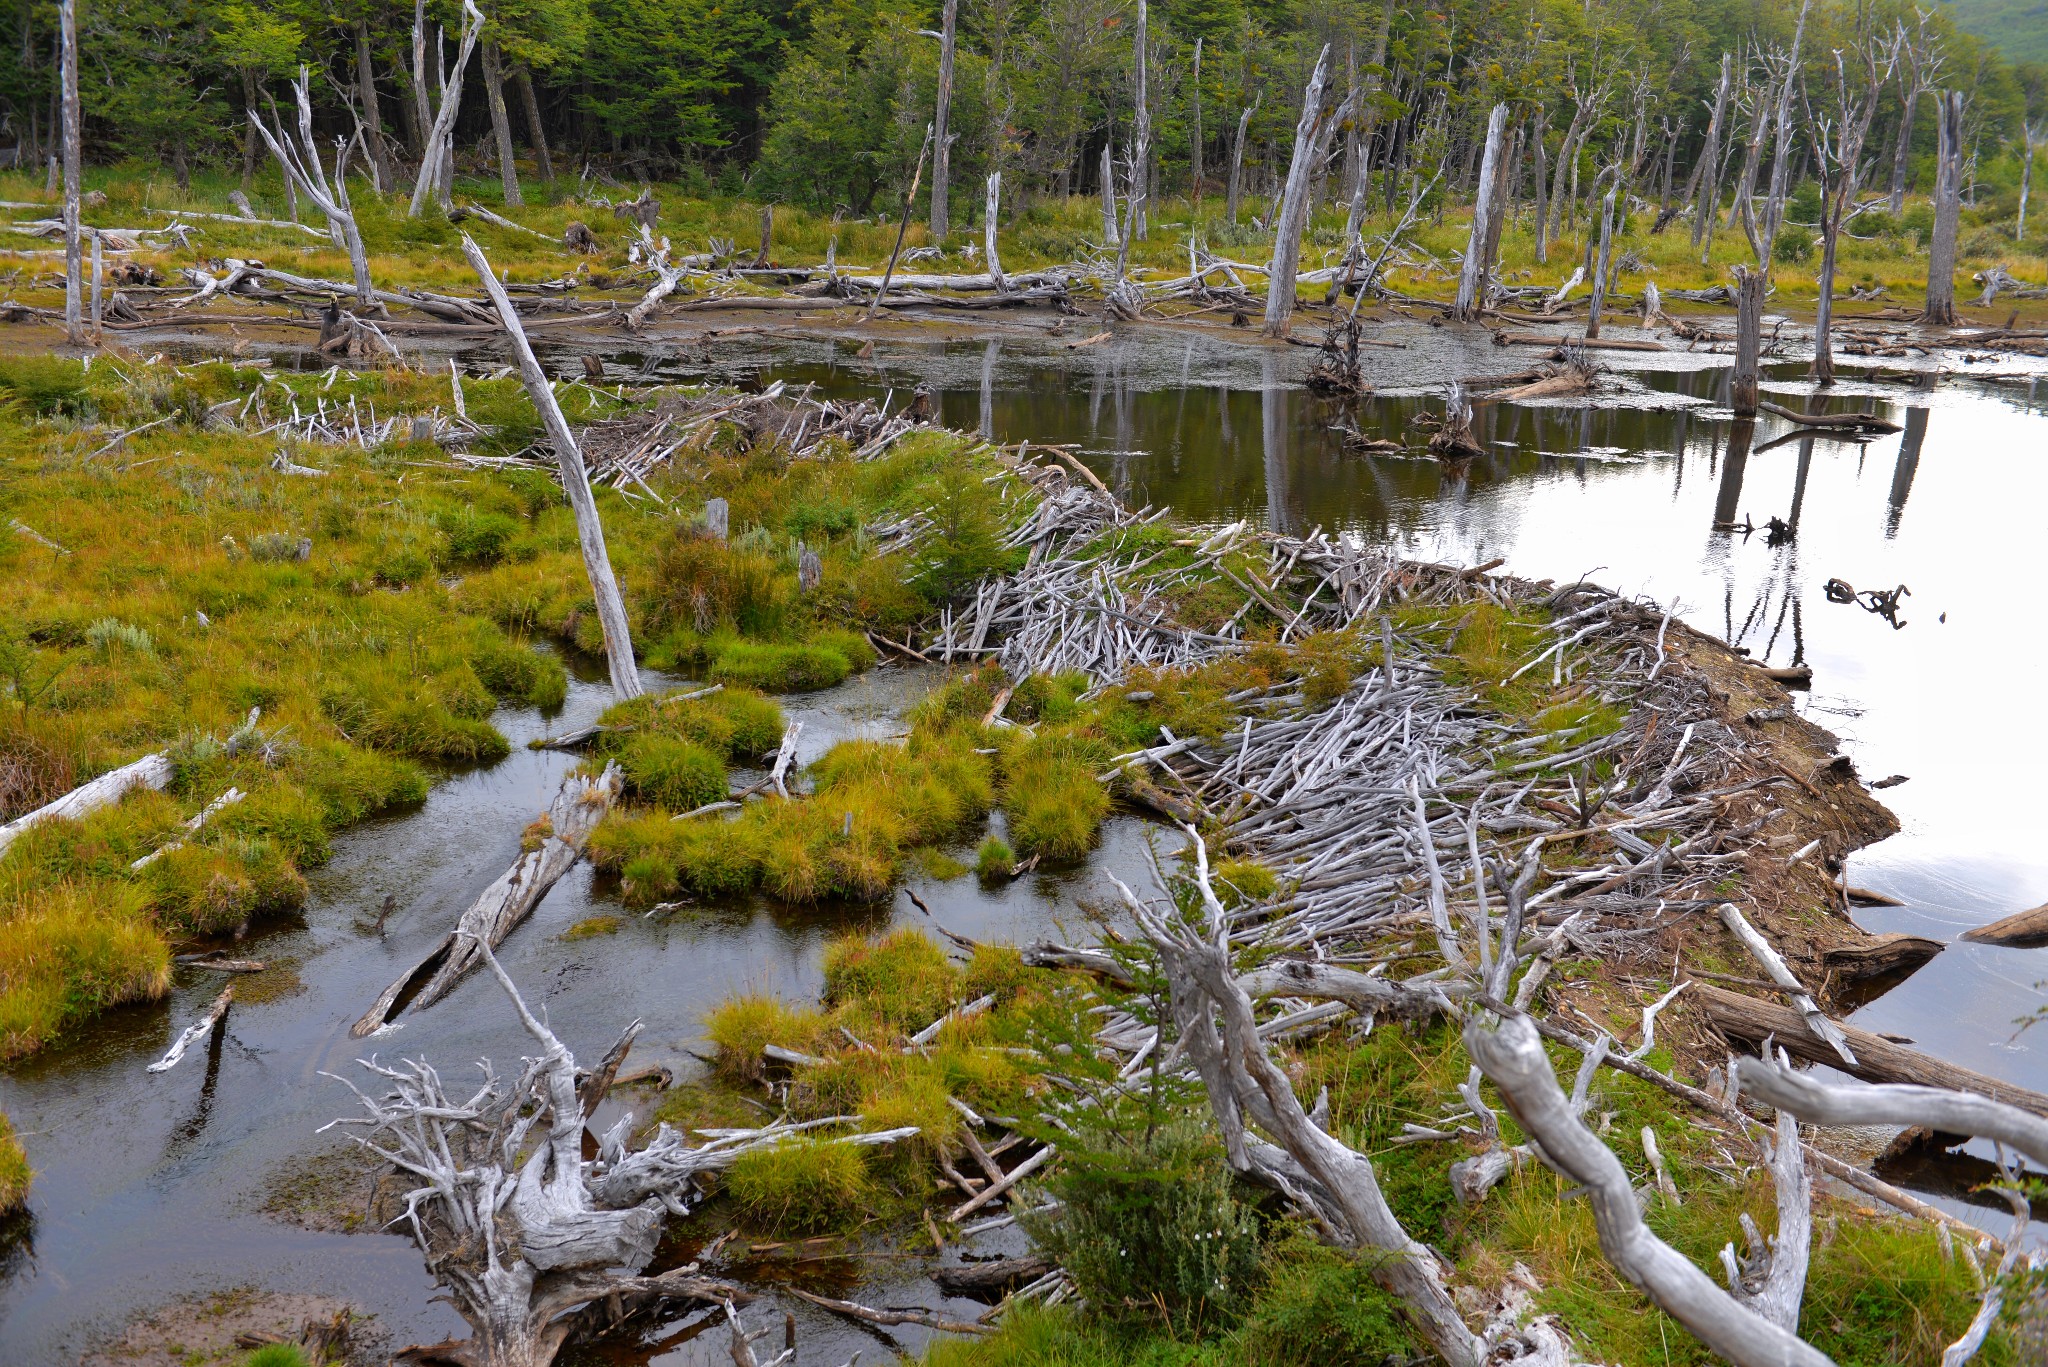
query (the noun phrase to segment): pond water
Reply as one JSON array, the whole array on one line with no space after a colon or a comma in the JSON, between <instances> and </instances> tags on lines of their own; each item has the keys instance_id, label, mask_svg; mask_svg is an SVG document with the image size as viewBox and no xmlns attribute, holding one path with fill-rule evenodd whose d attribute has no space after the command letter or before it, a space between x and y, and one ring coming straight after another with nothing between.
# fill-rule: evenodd
<instances>
[{"instance_id":1,"label":"pond water","mask_svg":"<svg viewBox=\"0 0 2048 1367\"><path fill-rule=\"evenodd\" d=\"M1613 392L1597 404L1481 405L1476 430L1488 453L1459 469L1428 459L1347 455L1335 425L1400 439L1417 413L1439 409L1438 379L1526 369L1536 352L1491 346L1475 331L1393 324L1364 358L1378 395L1348 411L1301 389L1310 352L1140 329L1078 352L1034 327L966 340L883 340L862 360L858 342L758 330L714 343L681 338L606 357L612 378L781 380L828 397L936 392L942 421L1005 441L1068 442L1124 497L1209 524L1245 518L1291 531L1350 529L1418 556L1475 563L1501 556L1521 576L1597 580L1650 597L1772 663L1811 663L1816 679L1800 708L1843 738L1865 776L1907 775L1884 794L1906 829L1852 859L1850 878L1907 904L1856 913L1864 927L1943 938L2048 898L2048 846L2038 839L2034 781L2048 752L2019 689L2042 659L2032 553L2048 491L2048 378L2002 363L1848 376L1830 403L1874 407L1906 430L1865 444L1794 438L1767 418L1733 457L1724 358L1677 353L1611 358ZM295 990L236 1004L218 1047L159 1078L142 1069L218 989L218 979L183 971L169 1003L114 1012L74 1039L0 1075L0 1096L38 1166L31 1236L0 1276L0 1363L65 1362L139 1311L183 1294L235 1286L320 1291L374 1307L393 1346L462 1332L404 1238L302 1231L262 1213L335 1140L313 1132L349 1106L337 1074L367 1051L345 1028L516 854L519 830L548 800L572 756L517 747L592 719L609 698L599 673L583 674L560 715L501 713L513 756L438 784L422 809L344 834L302 917L246 943L243 953L295 965ZM579 1055L595 1056L634 1015L649 1022L633 1058L690 1068L704 1009L737 988L814 996L819 948L833 933L923 920L904 895L885 907L801 913L758 905L624 919L617 934L570 941L561 932L589 915L620 910L611 892L580 867L553 891L500 957ZM2014 1035L2014 1019L2041 1003L2048 953L1956 944L1856 1018L1983 1072L2048 1089L2048 1034ZM912 884L946 927L979 938L1031 938L1108 889L1100 870L1143 871L1146 823L1121 818L1088 868L984 891L973 879ZM484 1055L504 1066L530 1048L489 979L474 975L449 1000L374 1044L454 1070ZM927 678L886 668L788 708L806 721L802 760L849 734L884 734ZM797 1303L807 1355L875 1345L858 1330ZM1830 577L1860 588L1911 588L1891 618L1826 599ZM863 1264L875 1301L932 1301L929 1282ZM1809 393L1789 359L1766 386L1783 403ZM388 893L398 908L382 938L366 925Z\"/></svg>"}]
</instances>

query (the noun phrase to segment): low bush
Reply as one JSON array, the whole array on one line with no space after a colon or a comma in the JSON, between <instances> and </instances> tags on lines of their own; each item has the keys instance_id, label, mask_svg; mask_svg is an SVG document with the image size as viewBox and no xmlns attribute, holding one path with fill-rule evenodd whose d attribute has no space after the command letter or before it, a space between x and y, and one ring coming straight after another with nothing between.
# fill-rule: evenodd
<instances>
[{"instance_id":1,"label":"low bush","mask_svg":"<svg viewBox=\"0 0 2048 1367\"><path fill-rule=\"evenodd\" d=\"M823 1015L813 1009L793 1007L776 998L763 995L733 997L718 1006L706 1017L706 1032L715 1050L715 1067L726 1077L755 1082L762 1076L762 1050L770 1043L806 1053L820 1047L829 1027Z\"/></svg>"},{"instance_id":2,"label":"low bush","mask_svg":"<svg viewBox=\"0 0 2048 1367\"><path fill-rule=\"evenodd\" d=\"M797 1140L742 1154L726 1173L724 1186L747 1222L769 1232L814 1233L858 1224L874 1205L877 1189L861 1147L827 1140Z\"/></svg>"},{"instance_id":3,"label":"low bush","mask_svg":"<svg viewBox=\"0 0 2048 1367\"><path fill-rule=\"evenodd\" d=\"M976 858L975 871L983 879L1009 878L1018 862L1015 850L1002 837L991 835L979 847Z\"/></svg>"}]
</instances>

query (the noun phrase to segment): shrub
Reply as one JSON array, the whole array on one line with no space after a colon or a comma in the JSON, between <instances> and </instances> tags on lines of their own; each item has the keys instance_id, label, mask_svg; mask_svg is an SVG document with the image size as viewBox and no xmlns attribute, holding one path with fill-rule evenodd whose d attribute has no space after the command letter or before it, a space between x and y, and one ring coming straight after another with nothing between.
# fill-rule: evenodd
<instances>
[{"instance_id":1,"label":"shrub","mask_svg":"<svg viewBox=\"0 0 2048 1367\"><path fill-rule=\"evenodd\" d=\"M746 1220L764 1229L777 1232L812 1233L856 1223L873 1207L879 1191L867 1168L864 1152L854 1145L823 1140L800 1140L742 1154L728 1171L724 1184Z\"/></svg>"},{"instance_id":2,"label":"shrub","mask_svg":"<svg viewBox=\"0 0 2048 1367\"><path fill-rule=\"evenodd\" d=\"M467 507L461 513L445 515L438 520L444 538L446 559L453 564L492 565L503 559L508 545L519 532L519 523L501 513L481 512Z\"/></svg>"},{"instance_id":3,"label":"shrub","mask_svg":"<svg viewBox=\"0 0 2048 1367\"><path fill-rule=\"evenodd\" d=\"M1773 243L1772 258L1780 264L1801 264L1811 259L1816 251L1812 229L1793 226L1781 229Z\"/></svg>"},{"instance_id":4,"label":"shrub","mask_svg":"<svg viewBox=\"0 0 2048 1367\"><path fill-rule=\"evenodd\" d=\"M679 812L721 800L729 789L724 767L716 755L692 742L659 735L633 736L618 753L627 784L640 797Z\"/></svg>"},{"instance_id":5,"label":"shrub","mask_svg":"<svg viewBox=\"0 0 2048 1367\"><path fill-rule=\"evenodd\" d=\"M1219 1141L1188 1122L1157 1130L1149 1140L1084 1148L1063 1143L1064 1162L1047 1185L1063 1204L1054 1216L1034 1223L1033 1235L1051 1258L1067 1270L1091 1308L1115 1318L1162 1319L1173 1333L1221 1328L1238 1319L1257 1287L1260 1237L1252 1210L1235 1197L1231 1173Z\"/></svg>"},{"instance_id":6,"label":"shrub","mask_svg":"<svg viewBox=\"0 0 2048 1367\"><path fill-rule=\"evenodd\" d=\"M123 623L113 617L105 617L97 620L88 627L85 635L86 645L103 652L110 652L118 646L142 655L154 654L154 643L148 632L140 627Z\"/></svg>"},{"instance_id":7,"label":"shrub","mask_svg":"<svg viewBox=\"0 0 2048 1367\"><path fill-rule=\"evenodd\" d=\"M78 362L50 355L0 356L0 402L17 405L34 417L67 416L92 417L94 406L87 387L86 372Z\"/></svg>"},{"instance_id":8,"label":"shrub","mask_svg":"<svg viewBox=\"0 0 2048 1367\"><path fill-rule=\"evenodd\" d=\"M1023 553L1003 547L1000 499L994 487L984 482L981 474L965 463L952 463L943 468L924 492L931 505L932 530L923 545L914 578L921 588L936 597L948 597L970 585L1015 566Z\"/></svg>"},{"instance_id":9,"label":"shrub","mask_svg":"<svg viewBox=\"0 0 2048 1367\"><path fill-rule=\"evenodd\" d=\"M719 654L709 673L713 681L747 686L767 692L811 691L830 687L842 682L851 671L851 663L835 649L812 645L767 645L742 642L733 644Z\"/></svg>"},{"instance_id":10,"label":"shrub","mask_svg":"<svg viewBox=\"0 0 2048 1367\"><path fill-rule=\"evenodd\" d=\"M655 554L649 586L643 598L643 610L651 632L677 626L705 634L722 627L754 636L772 636L781 632L794 586L794 575L786 572L774 556L729 546L692 527L679 528Z\"/></svg>"}]
</instances>

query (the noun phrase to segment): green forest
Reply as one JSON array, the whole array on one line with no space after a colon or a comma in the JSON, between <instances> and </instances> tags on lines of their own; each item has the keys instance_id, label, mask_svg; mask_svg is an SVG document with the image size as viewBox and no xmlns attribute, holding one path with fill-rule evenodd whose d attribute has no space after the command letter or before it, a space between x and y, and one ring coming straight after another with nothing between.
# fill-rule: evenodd
<instances>
[{"instance_id":1,"label":"green forest","mask_svg":"<svg viewBox=\"0 0 2048 1367\"><path fill-rule=\"evenodd\" d=\"M1441 161L1454 187L1470 187L1491 105L1509 102L1529 166L1629 159L1649 188L1696 165L1716 103L1724 52L1732 57L1729 123L1742 136L1772 82L1768 68L1799 30L1800 8L1781 0L1612 0L1520 6L1462 0L1420 8L1368 1L1166 0L1147 11L1130 0L946 0L496 0L473 13L481 24L462 68L465 14L443 0L407 5L371 0L79 0L81 100L86 161L189 182L195 172L239 170L245 186L268 158L248 122L308 66L318 123L382 189L407 189L447 87L458 94L452 138L457 165L499 179L508 160L538 181L657 182L858 218L881 215L910 178L949 67L944 166L925 179L970 210L986 173L1002 170L1011 206L1095 189L1105 150L1124 158L1141 112L1148 128L1148 184L1155 196L1225 188L1239 162L1244 195L1271 194L1287 166L1302 89L1324 44L1350 109L1341 149L1349 184L1359 168L1381 174L1389 202L1404 168ZM1833 1L1814 8L1798 102L1819 111L1829 98L1831 53L1861 30L1907 39L1875 114L1863 184L1891 194L1928 182L1935 138L1932 91L1964 90L1971 191L2017 188L2017 157L1992 167L2048 107L2048 71L2020 59L2048 55L2048 27L2018 13L2022 0L1922 13L1901 0ZM0 39L20 57L0 71L0 165L55 167L59 6L27 0L0 19Z\"/></svg>"}]
</instances>

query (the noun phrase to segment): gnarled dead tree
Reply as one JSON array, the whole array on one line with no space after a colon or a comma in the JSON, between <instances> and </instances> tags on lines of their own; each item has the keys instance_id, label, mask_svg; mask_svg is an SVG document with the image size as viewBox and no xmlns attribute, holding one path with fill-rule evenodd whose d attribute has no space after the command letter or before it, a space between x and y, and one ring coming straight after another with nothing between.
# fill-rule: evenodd
<instances>
[{"instance_id":1,"label":"gnarled dead tree","mask_svg":"<svg viewBox=\"0 0 2048 1367\"><path fill-rule=\"evenodd\" d=\"M698 1275L696 1264L645 1276L668 1214L688 1212L701 1176L721 1169L748 1150L779 1144L800 1130L844 1122L845 1118L722 1135L694 1149L665 1125L645 1150L625 1149L626 1119L603 1136L596 1159L583 1158L585 1126L641 1026L633 1022L580 1091L575 1057L546 1024L532 1013L486 943L477 939L473 948L505 991L525 1031L541 1048L508 1086L484 1060L482 1085L466 1097L448 1091L436 1069L422 1058L387 1068L371 1057L362 1064L389 1088L375 1097L350 1083L366 1114L338 1119L331 1124L361 1128L354 1141L416 1180L400 1216L474 1332L470 1339L401 1353L481 1367L546 1367L570 1339L603 1332L639 1312L679 1300L732 1306L750 1299L738 1286ZM882 1143L914 1132L898 1131L849 1136L846 1142Z\"/></svg>"},{"instance_id":2,"label":"gnarled dead tree","mask_svg":"<svg viewBox=\"0 0 2048 1367\"><path fill-rule=\"evenodd\" d=\"M358 304L368 308L374 301L366 254L349 200L345 171L346 149L338 147L335 174L330 185L313 129L309 87L309 68L303 65L293 85L298 117L296 138L281 124L275 132L252 106L247 116L278 162L287 179L328 217L332 241L348 253Z\"/></svg>"},{"instance_id":3,"label":"gnarled dead tree","mask_svg":"<svg viewBox=\"0 0 2048 1367\"><path fill-rule=\"evenodd\" d=\"M464 72L484 25L484 16L471 0L464 0L462 29L454 66L442 76L440 101L427 134L424 153L408 211L408 218L417 217L430 196L436 196L445 209L451 204L453 164L452 152L455 121L460 108ZM413 42L416 88L425 91L424 8L416 8ZM438 50L434 61L441 60Z\"/></svg>"},{"instance_id":4,"label":"gnarled dead tree","mask_svg":"<svg viewBox=\"0 0 2048 1367\"><path fill-rule=\"evenodd\" d=\"M1326 154L1335 129L1343 123L1351 108L1348 100L1334 111L1325 108L1329 71L1330 47L1324 44L1306 89L1292 156L1275 223L1275 242L1269 271L1264 331L1271 338L1285 337L1293 310L1302 236L1307 221L1311 176Z\"/></svg>"}]
</instances>

